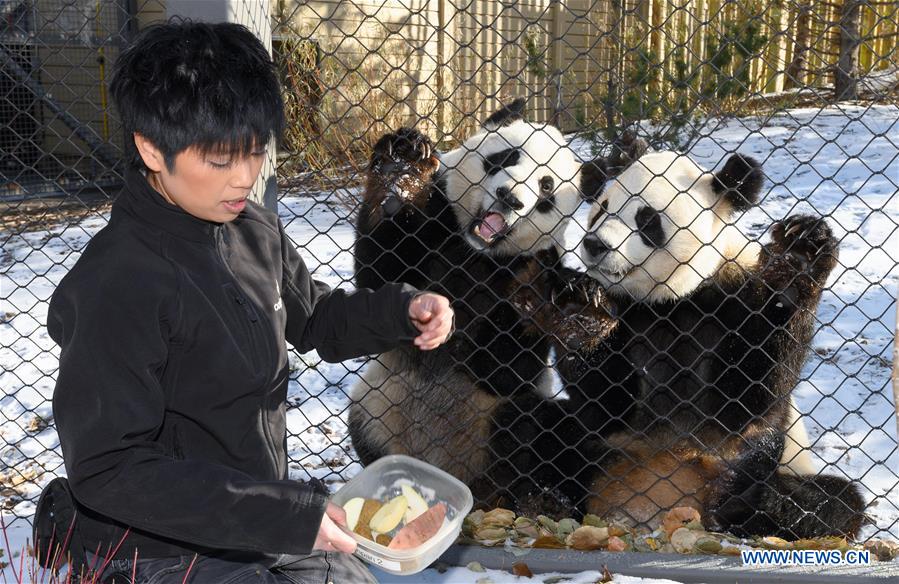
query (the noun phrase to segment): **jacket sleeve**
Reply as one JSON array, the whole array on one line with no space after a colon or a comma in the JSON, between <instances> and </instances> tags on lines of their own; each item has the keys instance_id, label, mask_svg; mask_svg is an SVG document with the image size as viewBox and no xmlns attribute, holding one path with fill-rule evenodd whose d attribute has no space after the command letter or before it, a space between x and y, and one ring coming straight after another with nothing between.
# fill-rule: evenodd
<instances>
[{"instance_id":1,"label":"jacket sleeve","mask_svg":"<svg viewBox=\"0 0 899 584\"><path fill-rule=\"evenodd\" d=\"M286 338L300 353L315 349L326 362L337 362L361 356L386 352L404 341L410 341L420 334L409 317L409 302L421 292L409 285L397 283L387 284L377 290L359 289L349 293L340 289L331 290L326 284L313 280L305 264L279 223L282 244L283 276L282 295L287 313Z\"/></svg>"},{"instance_id":2,"label":"jacket sleeve","mask_svg":"<svg viewBox=\"0 0 899 584\"><path fill-rule=\"evenodd\" d=\"M328 500L309 485L292 481L260 481L226 466L199 460L182 461L168 455L158 440L165 416L165 399L159 379L166 367L170 317L158 292L152 292L160 278L117 278L110 284L101 277L98 282L83 281L73 286L60 285L53 297L48 316L48 331L61 348L58 379L54 395L53 410L68 477L75 499L89 509L130 526L157 535L210 548L275 553L305 554L311 551Z\"/></svg>"}]
</instances>

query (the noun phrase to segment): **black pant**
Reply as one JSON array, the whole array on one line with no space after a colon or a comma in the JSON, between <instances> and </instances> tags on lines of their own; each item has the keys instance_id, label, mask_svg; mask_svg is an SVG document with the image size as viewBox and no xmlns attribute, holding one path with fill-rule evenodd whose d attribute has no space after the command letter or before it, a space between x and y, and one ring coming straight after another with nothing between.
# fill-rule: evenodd
<instances>
[{"instance_id":1,"label":"black pant","mask_svg":"<svg viewBox=\"0 0 899 584\"><path fill-rule=\"evenodd\" d=\"M185 556L157 559L138 559L135 573L134 561L125 559L112 561L105 570L100 581L104 584L131 584L133 575L135 584L236 584L376 584L377 580L360 560L353 555L331 552L315 552L306 556L281 556L273 567L241 561L233 556Z\"/></svg>"}]
</instances>

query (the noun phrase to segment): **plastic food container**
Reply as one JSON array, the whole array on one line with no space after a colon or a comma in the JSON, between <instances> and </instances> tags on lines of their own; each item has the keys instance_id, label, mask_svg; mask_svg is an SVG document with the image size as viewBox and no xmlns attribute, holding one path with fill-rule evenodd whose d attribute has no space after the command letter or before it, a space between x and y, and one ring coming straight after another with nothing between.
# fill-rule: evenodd
<instances>
[{"instance_id":1,"label":"plastic food container","mask_svg":"<svg viewBox=\"0 0 899 584\"><path fill-rule=\"evenodd\" d=\"M351 532L358 545L354 555L387 572L399 575L414 574L426 568L433 562L454 542L461 530L462 522L472 508L473 502L472 494L466 485L454 477L432 465L404 455L388 455L377 460L353 478L331 497L331 501L341 507L352 498L359 497L386 501L400 494L402 485L409 485L416 489L430 506L442 502L447 505L447 516L438 533L421 545L407 550L393 550Z\"/></svg>"}]
</instances>

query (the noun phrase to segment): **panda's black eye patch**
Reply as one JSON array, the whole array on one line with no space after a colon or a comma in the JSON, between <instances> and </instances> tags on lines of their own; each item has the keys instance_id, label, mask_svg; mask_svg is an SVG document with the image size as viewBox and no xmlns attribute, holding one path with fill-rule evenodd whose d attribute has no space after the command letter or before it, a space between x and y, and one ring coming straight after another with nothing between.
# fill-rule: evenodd
<instances>
[{"instance_id":1,"label":"panda's black eye patch","mask_svg":"<svg viewBox=\"0 0 899 584\"><path fill-rule=\"evenodd\" d=\"M541 213L547 213L551 211L555 206L555 198L554 194L539 200L536 206L536 210Z\"/></svg>"},{"instance_id":2,"label":"panda's black eye patch","mask_svg":"<svg viewBox=\"0 0 899 584\"><path fill-rule=\"evenodd\" d=\"M654 247L661 247L665 244L666 238L661 221L661 217L658 211L648 206L644 206L636 213L636 223L641 239L647 246Z\"/></svg>"},{"instance_id":3,"label":"panda's black eye patch","mask_svg":"<svg viewBox=\"0 0 899 584\"><path fill-rule=\"evenodd\" d=\"M496 175L501 169L517 165L520 159L521 153L520 148L509 148L484 157L484 167L485 173L489 176Z\"/></svg>"}]
</instances>

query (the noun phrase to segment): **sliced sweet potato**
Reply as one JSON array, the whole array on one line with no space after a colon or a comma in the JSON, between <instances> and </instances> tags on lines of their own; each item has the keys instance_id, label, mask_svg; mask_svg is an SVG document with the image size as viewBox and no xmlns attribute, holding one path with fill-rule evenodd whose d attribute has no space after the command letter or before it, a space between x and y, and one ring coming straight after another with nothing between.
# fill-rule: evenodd
<instances>
[{"instance_id":1,"label":"sliced sweet potato","mask_svg":"<svg viewBox=\"0 0 899 584\"><path fill-rule=\"evenodd\" d=\"M387 534L378 534L375 540L380 545L387 547L393 539Z\"/></svg>"},{"instance_id":2,"label":"sliced sweet potato","mask_svg":"<svg viewBox=\"0 0 899 584\"><path fill-rule=\"evenodd\" d=\"M445 503L440 503L435 505L398 531L388 547L392 549L412 549L424 543L438 532L443 524L447 512Z\"/></svg>"},{"instance_id":3,"label":"sliced sweet potato","mask_svg":"<svg viewBox=\"0 0 899 584\"><path fill-rule=\"evenodd\" d=\"M357 522L353 531L366 539L373 540L373 538L369 524L371 519L382 506L381 502L373 499L366 499L364 503Z\"/></svg>"}]
</instances>

